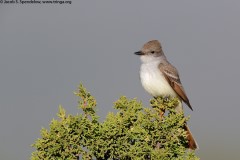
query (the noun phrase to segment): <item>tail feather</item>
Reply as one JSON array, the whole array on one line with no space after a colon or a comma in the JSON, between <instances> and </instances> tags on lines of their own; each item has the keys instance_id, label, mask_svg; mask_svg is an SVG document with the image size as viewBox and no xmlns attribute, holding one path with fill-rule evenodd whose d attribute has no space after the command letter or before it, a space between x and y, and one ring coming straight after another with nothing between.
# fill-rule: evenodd
<instances>
[{"instance_id":1,"label":"tail feather","mask_svg":"<svg viewBox=\"0 0 240 160\"><path fill-rule=\"evenodd\" d=\"M199 148L197 143L194 138L191 132L190 131L190 130L186 124L184 127L184 128L187 132L188 147L190 149L195 150Z\"/></svg>"}]
</instances>

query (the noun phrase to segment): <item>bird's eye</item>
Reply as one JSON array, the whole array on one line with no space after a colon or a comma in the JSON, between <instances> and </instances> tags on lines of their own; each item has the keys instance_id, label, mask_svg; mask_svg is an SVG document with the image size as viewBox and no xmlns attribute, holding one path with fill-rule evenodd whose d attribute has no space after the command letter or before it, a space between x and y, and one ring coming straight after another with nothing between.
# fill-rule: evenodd
<instances>
[{"instance_id":1,"label":"bird's eye","mask_svg":"<svg viewBox=\"0 0 240 160\"><path fill-rule=\"evenodd\" d=\"M156 52L152 51L150 52L153 54Z\"/></svg>"}]
</instances>

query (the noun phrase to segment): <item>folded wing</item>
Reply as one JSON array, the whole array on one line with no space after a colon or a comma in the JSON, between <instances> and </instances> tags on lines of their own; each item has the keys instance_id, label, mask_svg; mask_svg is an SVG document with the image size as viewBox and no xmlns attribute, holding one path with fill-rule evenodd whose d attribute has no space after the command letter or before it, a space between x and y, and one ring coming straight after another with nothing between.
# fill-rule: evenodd
<instances>
[{"instance_id":1,"label":"folded wing","mask_svg":"<svg viewBox=\"0 0 240 160\"><path fill-rule=\"evenodd\" d=\"M160 63L159 68L168 82L169 82L170 85L177 94L188 106L191 110L193 110L191 106L188 98L181 83L177 69L169 63L166 64Z\"/></svg>"}]
</instances>

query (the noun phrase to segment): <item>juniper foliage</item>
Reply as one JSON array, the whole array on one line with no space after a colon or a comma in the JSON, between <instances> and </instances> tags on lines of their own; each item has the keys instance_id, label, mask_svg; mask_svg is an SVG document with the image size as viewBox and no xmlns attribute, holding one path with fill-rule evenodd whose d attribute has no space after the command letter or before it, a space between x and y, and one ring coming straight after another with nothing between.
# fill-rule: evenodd
<instances>
[{"instance_id":1,"label":"juniper foliage","mask_svg":"<svg viewBox=\"0 0 240 160\"><path fill-rule=\"evenodd\" d=\"M75 160L79 159L90 160L94 159L99 160L159 160L198 160L198 159L194 152L186 149L187 140L186 137L186 133L183 128L184 125L188 119L181 114L176 113L173 108L178 102L176 98L167 98L159 97L150 101L151 108L146 108L136 99L127 99L124 95L114 103L114 108L119 112L115 113L109 112L104 122L100 122L96 112L96 108L97 104L95 98L80 84L78 91L74 93L79 99L77 107L83 111L79 114L73 115L67 114L64 108L60 106L57 120L52 120L48 131L46 128L41 129L41 137L32 145L36 150L32 153L31 160ZM162 118L159 114L161 110L166 110L167 112Z\"/></svg>"}]
</instances>

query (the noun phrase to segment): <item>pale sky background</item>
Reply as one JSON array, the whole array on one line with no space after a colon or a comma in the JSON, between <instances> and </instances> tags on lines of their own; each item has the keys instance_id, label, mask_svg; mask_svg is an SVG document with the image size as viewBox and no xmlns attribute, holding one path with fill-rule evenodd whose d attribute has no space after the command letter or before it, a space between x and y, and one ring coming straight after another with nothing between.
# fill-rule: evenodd
<instances>
[{"instance_id":1,"label":"pale sky background","mask_svg":"<svg viewBox=\"0 0 240 160\"><path fill-rule=\"evenodd\" d=\"M77 98L72 94L81 81L97 99L99 112L102 120L109 111L114 111L111 104L122 95L132 98L137 97L147 106L150 97L141 86L139 78L140 59L132 53L139 50L145 42L156 38L161 41L166 55L171 63L178 68L184 86L194 110L193 112L185 106L186 115L191 115L189 125L200 147L196 154L203 160L238 160L240 149L240 120L239 116L240 108L239 84L240 80L240 17L240 0L212 0L192 1L188 0L174 1L147 1L143 0L133 1L82 1L73 0L71 5L39 5L34 4L24 5L6 5L0 4L0 160L24 160L29 159L31 152L35 149L30 146L40 135L40 129L48 126L51 120L55 118L60 103L69 113L76 114L77 110Z\"/></svg>"}]
</instances>

